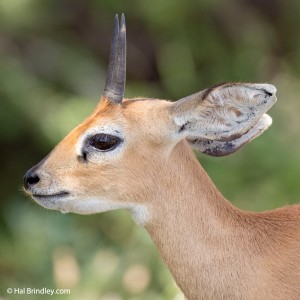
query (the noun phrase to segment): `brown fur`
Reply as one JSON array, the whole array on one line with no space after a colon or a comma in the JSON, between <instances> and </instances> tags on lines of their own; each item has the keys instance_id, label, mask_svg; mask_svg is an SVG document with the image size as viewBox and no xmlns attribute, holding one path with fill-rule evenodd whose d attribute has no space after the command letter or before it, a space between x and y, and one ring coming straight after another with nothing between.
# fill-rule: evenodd
<instances>
[{"instance_id":1,"label":"brown fur","mask_svg":"<svg viewBox=\"0 0 300 300\"><path fill-rule=\"evenodd\" d=\"M146 226L152 238L170 269L177 283L189 299L300 299L300 206L292 206L269 212L259 213L251 213L240 211L223 198L217 190L202 168L197 163L185 142L181 142L174 150L170 158L170 165L174 165L171 176L165 176L160 182L160 190L166 193L154 203L152 208L155 212L155 220ZM172 190L168 190L168 186L172 186Z\"/></svg>"},{"instance_id":2,"label":"brown fur","mask_svg":"<svg viewBox=\"0 0 300 300\"><path fill-rule=\"evenodd\" d=\"M38 184L39 190L44 190L51 185L74 192L81 202L87 197L101 197L117 202L123 201L145 205L149 212L149 219L145 225L160 253L186 297L191 300L198 299L264 299L293 300L300 299L300 206L291 206L268 212L260 213L244 212L232 206L218 191L206 173L198 163L185 139L178 142L169 133L177 130L176 126L171 120L170 111L171 103L164 101L137 99L125 101L120 105L112 105L103 98L94 113L75 129L55 148L47 159L39 168L49 175ZM126 145L121 157L113 159L104 164L82 163L76 159L75 146L79 138L89 127L112 122L124 128Z\"/></svg>"}]
</instances>

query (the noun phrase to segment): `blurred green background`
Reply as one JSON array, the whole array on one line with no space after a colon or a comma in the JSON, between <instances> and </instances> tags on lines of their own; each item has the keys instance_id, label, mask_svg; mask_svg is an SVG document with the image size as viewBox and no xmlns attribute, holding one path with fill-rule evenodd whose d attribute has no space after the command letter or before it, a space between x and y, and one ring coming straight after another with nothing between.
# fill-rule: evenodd
<instances>
[{"instance_id":1,"label":"blurred green background","mask_svg":"<svg viewBox=\"0 0 300 300\"><path fill-rule=\"evenodd\" d=\"M274 121L273 126L262 136L234 155L223 158L211 158L199 154L199 159L224 195L240 208L259 211L299 202L300 146L299 132L300 124L300 1L262 0L201 1L171 0L128 0L124 1L94 0L0 0L0 137L1 141L0 206L0 299L76 299L99 300L184 299L162 262L145 230L135 225L127 212L119 211L90 216L66 215L44 209L35 204L21 192L22 178L26 170L38 162L76 125L93 110L103 90L115 12L126 13L128 36L128 64L126 96L156 97L176 100L217 83L226 81L269 82L278 87L278 102L270 112ZM9 288L71 288L71 295L41 296L9 294L5 291Z\"/></svg>"}]
</instances>

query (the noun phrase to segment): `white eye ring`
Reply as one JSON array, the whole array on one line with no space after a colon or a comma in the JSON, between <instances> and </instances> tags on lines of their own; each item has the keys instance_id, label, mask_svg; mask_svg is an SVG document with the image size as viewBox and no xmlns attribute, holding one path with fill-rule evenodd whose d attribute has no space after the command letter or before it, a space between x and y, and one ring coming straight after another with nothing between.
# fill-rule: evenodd
<instances>
[{"instance_id":1,"label":"white eye ring","mask_svg":"<svg viewBox=\"0 0 300 300\"><path fill-rule=\"evenodd\" d=\"M76 145L76 154L80 161L94 160L94 158L98 157L95 161L99 162L104 159L106 161L110 159L117 154L124 144L124 135L121 128L116 125L108 124L107 126L101 125L89 129L81 135ZM103 156L100 159L99 155ZM104 153L106 158L103 157Z\"/></svg>"}]
</instances>

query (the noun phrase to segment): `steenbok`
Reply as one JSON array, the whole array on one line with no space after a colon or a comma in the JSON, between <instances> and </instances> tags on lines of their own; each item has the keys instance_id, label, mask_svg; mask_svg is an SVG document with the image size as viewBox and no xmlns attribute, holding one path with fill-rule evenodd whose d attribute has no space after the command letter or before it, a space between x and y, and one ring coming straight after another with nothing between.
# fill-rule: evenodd
<instances>
[{"instance_id":1,"label":"steenbok","mask_svg":"<svg viewBox=\"0 0 300 300\"><path fill-rule=\"evenodd\" d=\"M188 299L214 299L293 300L300 299L300 206L289 206L268 212L256 213L242 211L230 204L220 193L196 159L191 148L213 156L221 156L231 154L259 135L271 125L272 119L266 113L276 101L276 88L269 84L231 83L220 84L186 97L176 102L145 98L124 99L126 64L126 40L125 19L123 14L120 22L116 15L108 73L104 92L96 109L88 118L65 137L46 158L27 172L24 178L25 191L39 204L49 209L82 214L91 214L117 209L128 209L137 223L146 228L177 283Z\"/></svg>"}]
</instances>

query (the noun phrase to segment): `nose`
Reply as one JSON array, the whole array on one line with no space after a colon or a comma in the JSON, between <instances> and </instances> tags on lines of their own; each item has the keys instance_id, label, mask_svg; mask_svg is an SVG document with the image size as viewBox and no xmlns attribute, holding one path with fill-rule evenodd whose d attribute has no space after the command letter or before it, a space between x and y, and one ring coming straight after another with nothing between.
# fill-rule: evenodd
<instances>
[{"instance_id":1,"label":"nose","mask_svg":"<svg viewBox=\"0 0 300 300\"><path fill-rule=\"evenodd\" d=\"M25 189L28 189L39 182L40 180L39 176L36 174L35 170L31 170L33 169L30 170L25 174L24 179L24 185Z\"/></svg>"}]
</instances>

